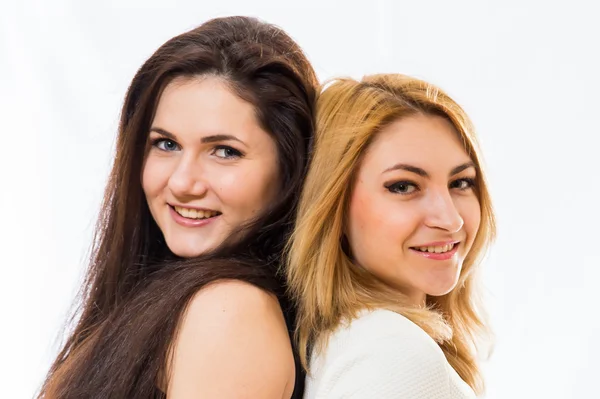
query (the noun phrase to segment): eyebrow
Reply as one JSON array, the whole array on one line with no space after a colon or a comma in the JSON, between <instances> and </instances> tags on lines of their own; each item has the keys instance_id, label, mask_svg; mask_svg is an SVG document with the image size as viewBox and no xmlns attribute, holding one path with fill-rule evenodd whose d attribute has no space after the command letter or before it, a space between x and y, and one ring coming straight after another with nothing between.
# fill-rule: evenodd
<instances>
[{"instance_id":1,"label":"eyebrow","mask_svg":"<svg viewBox=\"0 0 600 399\"><path fill-rule=\"evenodd\" d=\"M243 144L246 144L241 140L233 135L223 134L217 134L213 135L205 136L201 138L201 143L211 143L223 141L237 141ZM161 128L157 127L153 127L149 130L152 132L153 131L173 140L176 140L176 136L173 134Z\"/></svg>"},{"instance_id":2,"label":"eyebrow","mask_svg":"<svg viewBox=\"0 0 600 399\"><path fill-rule=\"evenodd\" d=\"M404 170L418 175L429 179L429 174L423 169L412 165L400 163L386 169L383 173L386 173L390 171L399 170ZM468 162L457 166L450 171L449 176L453 176L469 168L475 168L475 164L472 162Z\"/></svg>"}]
</instances>

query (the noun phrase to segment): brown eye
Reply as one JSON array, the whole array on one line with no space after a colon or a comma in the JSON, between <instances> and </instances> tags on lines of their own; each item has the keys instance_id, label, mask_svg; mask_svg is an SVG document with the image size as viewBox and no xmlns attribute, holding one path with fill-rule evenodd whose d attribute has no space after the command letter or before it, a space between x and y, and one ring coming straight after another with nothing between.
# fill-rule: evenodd
<instances>
[{"instance_id":1,"label":"brown eye","mask_svg":"<svg viewBox=\"0 0 600 399\"><path fill-rule=\"evenodd\" d=\"M388 186L387 187L388 190L393 193L402 194L410 194L417 190L417 186L414 183L405 181L401 181L401 182L394 183Z\"/></svg>"},{"instance_id":2,"label":"brown eye","mask_svg":"<svg viewBox=\"0 0 600 399\"><path fill-rule=\"evenodd\" d=\"M461 190L467 190L473 188L475 185L475 180L471 178L461 178L463 179L458 179L452 182L450 186L450 188L455 188Z\"/></svg>"}]
</instances>

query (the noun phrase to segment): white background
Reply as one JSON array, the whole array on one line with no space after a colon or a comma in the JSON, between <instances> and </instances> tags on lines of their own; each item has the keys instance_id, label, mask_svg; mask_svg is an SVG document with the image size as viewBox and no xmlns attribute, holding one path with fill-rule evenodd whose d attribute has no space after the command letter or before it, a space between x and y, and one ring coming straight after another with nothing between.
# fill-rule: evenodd
<instances>
[{"instance_id":1,"label":"white background","mask_svg":"<svg viewBox=\"0 0 600 399\"><path fill-rule=\"evenodd\" d=\"M0 308L0 395L4 398L30 398L37 389L57 349L57 339L80 280L112 154L120 106L129 81L143 61L164 41L213 17L234 14L257 16L285 28L306 51L322 80L340 74L356 77L373 72L402 72L429 80L445 88L471 114L482 140L499 221L499 238L484 267L489 309L497 337L495 353L485 367L489 398L598 398L600 324L596 289L600 280L600 207L598 138L600 131L600 27L596 2L516 1L294 1L201 1L197 0L75 1L4 1L0 3L0 190Z\"/></svg>"}]
</instances>

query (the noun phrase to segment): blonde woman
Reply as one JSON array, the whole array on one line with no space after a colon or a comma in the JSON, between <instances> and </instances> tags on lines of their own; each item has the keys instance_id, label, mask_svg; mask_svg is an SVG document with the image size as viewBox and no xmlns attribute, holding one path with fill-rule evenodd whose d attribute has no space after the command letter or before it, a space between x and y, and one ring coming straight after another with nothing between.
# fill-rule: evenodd
<instances>
[{"instance_id":1,"label":"blonde woman","mask_svg":"<svg viewBox=\"0 0 600 399\"><path fill-rule=\"evenodd\" d=\"M297 225L289 249L289 286L299 305L297 336L303 365L309 369L305 398L399 398L412 399L471 398L483 391L483 382L477 361L481 340L488 332L476 297L478 264L495 233L495 222L476 137L471 123L462 108L440 89L428 83L407 76L390 74L366 77L361 81L340 78L328 85L318 101L316 146L300 205Z\"/></svg>"}]
</instances>

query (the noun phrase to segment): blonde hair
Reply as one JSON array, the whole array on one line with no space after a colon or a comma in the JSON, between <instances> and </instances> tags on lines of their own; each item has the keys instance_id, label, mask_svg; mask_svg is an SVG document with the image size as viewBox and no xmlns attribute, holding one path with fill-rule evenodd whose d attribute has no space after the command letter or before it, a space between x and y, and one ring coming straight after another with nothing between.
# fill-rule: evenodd
<instances>
[{"instance_id":1,"label":"blonde hair","mask_svg":"<svg viewBox=\"0 0 600 399\"><path fill-rule=\"evenodd\" d=\"M345 320L351 320L363 309L385 308L404 315L426 331L440 346L449 362L462 378L478 393L483 392L483 381L476 359L484 336L488 331L477 294L476 267L480 262L495 234L495 220L480 157L480 152L472 124L463 109L440 89L424 81L398 74L383 74L365 77L361 82L347 78L333 80L321 94L317 104L317 128L316 145L299 207L296 227L288 246L288 264L287 275L290 291L298 305L298 317L296 337L303 366L308 370L308 349L314 346L317 351L323 350L331 333ZM354 176L364 152L375 135L394 120L418 114L444 116L454 125L477 169L477 192L481 210L481 223L472 248L464 262L457 286L449 293L440 297L428 297L426 308L418 308L409 304L405 297L379 281L371 274L353 264L344 250L343 237L345 219Z\"/></svg>"}]
</instances>

